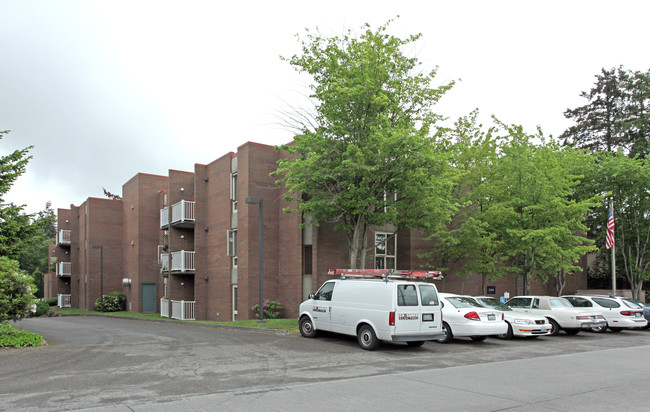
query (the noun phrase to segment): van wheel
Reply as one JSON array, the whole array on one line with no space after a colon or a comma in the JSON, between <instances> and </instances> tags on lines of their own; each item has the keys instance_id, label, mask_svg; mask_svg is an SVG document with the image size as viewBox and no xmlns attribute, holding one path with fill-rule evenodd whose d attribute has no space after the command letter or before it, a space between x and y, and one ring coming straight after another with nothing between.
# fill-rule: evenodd
<instances>
[{"instance_id":1,"label":"van wheel","mask_svg":"<svg viewBox=\"0 0 650 412\"><path fill-rule=\"evenodd\" d=\"M445 322L443 322L443 330L445 334L446 335L442 338L437 340L437 342L442 343L448 343L452 341L453 339L453 334L451 329L449 325Z\"/></svg>"},{"instance_id":2,"label":"van wheel","mask_svg":"<svg viewBox=\"0 0 650 412\"><path fill-rule=\"evenodd\" d=\"M300 334L304 337L313 338L317 336L318 332L314 327L311 319L307 316L303 316L300 320L299 325Z\"/></svg>"},{"instance_id":3,"label":"van wheel","mask_svg":"<svg viewBox=\"0 0 650 412\"><path fill-rule=\"evenodd\" d=\"M379 341L376 336L374 330L368 325L364 325L359 329L358 334L358 342L362 349L371 351L376 349L379 345Z\"/></svg>"},{"instance_id":4,"label":"van wheel","mask_svg":"<svg viewBox=\"0 0 650 412\"><path fill-rule=\"evenodd\" d=\"M419 347L423 345L424 343L424 341L408 341L407 344L410 347Z\"/></svg>"}]
</instances>

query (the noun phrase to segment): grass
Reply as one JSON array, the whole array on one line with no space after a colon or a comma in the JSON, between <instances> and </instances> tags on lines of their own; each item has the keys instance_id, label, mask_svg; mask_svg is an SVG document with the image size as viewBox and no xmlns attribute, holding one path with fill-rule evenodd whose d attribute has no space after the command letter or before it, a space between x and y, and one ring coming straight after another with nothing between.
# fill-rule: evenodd
<instances>
[{"instance_id":1,"label":"grass","mask_svg":"<svg viewBox=\"0 0 650 412\"><path fill-rule=\"evenodd\" d=\"M147 313L147 314L123 311L117 312L104 312L103 315L107 316L154 320L160 320L172 322L184 322L196 324L216 325L242 327L261 328L279 330L285 330L293 334L298 334L298 324L297 319L267 319L264 323L260 323L256 320L243 320L223 322L213 321L183 321L162 317L157 313ZM64 315L100 315L103 313L96 311L88 311L75 308L51 308L51 310Z\"/></svg>"}]
</instances>

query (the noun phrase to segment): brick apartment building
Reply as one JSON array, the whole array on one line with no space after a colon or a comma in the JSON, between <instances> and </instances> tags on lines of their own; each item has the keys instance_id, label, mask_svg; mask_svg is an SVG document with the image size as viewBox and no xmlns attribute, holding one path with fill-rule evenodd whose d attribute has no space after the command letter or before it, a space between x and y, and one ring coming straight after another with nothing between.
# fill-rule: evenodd
<instances>
[{"instance_id":1,"label":"brick apartment building","mask_svg":"<svg viewBox=\"0 0 650 412\"><path fill-rule=\"evenodd\" d=\"M300 229L302 216L282 212L288 205L282 197L284 191L270 175L283 153L270 146L250 142L206 165L196 164L193 173L170 170L168 177L139 173L123 185L121 200L90 198L80 205L58 210L58 244L50 246L50 261L55 263L56 271L44 275L44 297L59 297L59 305L91 310L101 292L121 291L127 295L127 310L142 313L156 312L175 318L224 321L254 318L251 306L259 302L259 205L244 202L249 197L262 199L264 244L263 263L264 298L283 303L285 317L297 317L298 305L327 279L327 269L347 266L347 247L344 235L327 224ZM421 269L426 263L419 255L428 251L429 244L418 231L400 229L393 240L387 242L372 255L376 266L402 269ZM482 294L480 277L447 276L437 284L440 291L470 294ZM488 283L497 296L522 290L515 279L510 278ZM565 293L586 288L586 274L577 274L568 278ZM532 283L532 293L554 294L553 284ZM391 227L374 228L375 241L382 240L395 230Z\"/></svg>"}]
</instances>

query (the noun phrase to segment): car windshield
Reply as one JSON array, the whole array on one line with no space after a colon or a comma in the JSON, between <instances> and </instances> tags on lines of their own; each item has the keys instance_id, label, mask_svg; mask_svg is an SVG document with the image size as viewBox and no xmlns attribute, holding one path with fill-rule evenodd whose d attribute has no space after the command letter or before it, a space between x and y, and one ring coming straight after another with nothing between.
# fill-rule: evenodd
<instances>
[{"instance_id":1,"label":"car windshield","mask_svg":"<svg viewBox=\"0 0 650 412\"><path fill-rule=\"evenodd\" d=\"M494 298L476 298L476 300L484 306L489 308L496 309L502 311L512 311L512 309L504 304L498 300Z\"/></svg>"},{"instance_id":2,"label":"car windshield","mask_svg":"<svg viewBox=\"0 0 650 412\"><path fill-rule=\"evenodd\" d=\"M465 297L447 297L446 299L456 308L471 308L476 307L481 308L484 306L482 306L477 302L474 299Z\"/></svg>"},{"instance_id":3,"label":"car windshield","mask_svg":"<svg viewBox=\"0 0 650 412\"><path fill-rule=\"evenodd\" d=\"M627 299L621 299L622 302L628 307L634 309L641 309L643 308L643 304L639 301L639 303L636 303L636 301L634 301Z\"/></svg>"},{"instance_id":4,"label":"car windshield","mask_svg":"<svg viewBox=\"0 0 650 412\"><path fill-rule=\"evenodd\" d=\"M549 304L551 308L570 308L574 307L567 301L568 300L557 298L553 299L549 299Z\"/></svg>"}]
</instances>

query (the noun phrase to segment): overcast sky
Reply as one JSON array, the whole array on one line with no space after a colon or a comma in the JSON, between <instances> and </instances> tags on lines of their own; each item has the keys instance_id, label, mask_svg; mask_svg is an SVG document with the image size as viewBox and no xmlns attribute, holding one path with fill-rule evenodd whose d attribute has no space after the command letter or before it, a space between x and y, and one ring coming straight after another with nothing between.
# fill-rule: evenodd
<instances>
[{"instance_id":1,"label":"overcast sky","mask_svg":"<svg viewBox=\"0 0 650 412\"><path fill-rule=\"evenodd\" d=\"M28 170L4 200L26 205L29 212L41 211L49 200L55 209L81 204L87 197L103 197L102 187L120 195L123 184L138 172L167 175L169 169L193 171L195 163L206 164L250 141L273 145L289 142L293 134L276 123L276 114L288 105L303 105L307 80L278 58L300 52L295 34L304 34L304 29L318 27L326 35L341 35L347 28L358 30L365 21L375 27L400 14L389 33L402 37L420 32L424 36L410 53L420 59L425 68L439 67L438 83L461 79L437 106L437 112L454 119L477 107L485 118L494 114L504 122L524 125L530 133L539 124L546 134L557 136L570 125L562 112L587 102L578 95L590 89L600 68L650 69L648 26L650 1L408 1L245 1L228 4L216 1L126 1L0 0L0 130L12 130L0 143L0 155L34 144Z\"/></svg>"}]
</instances>

